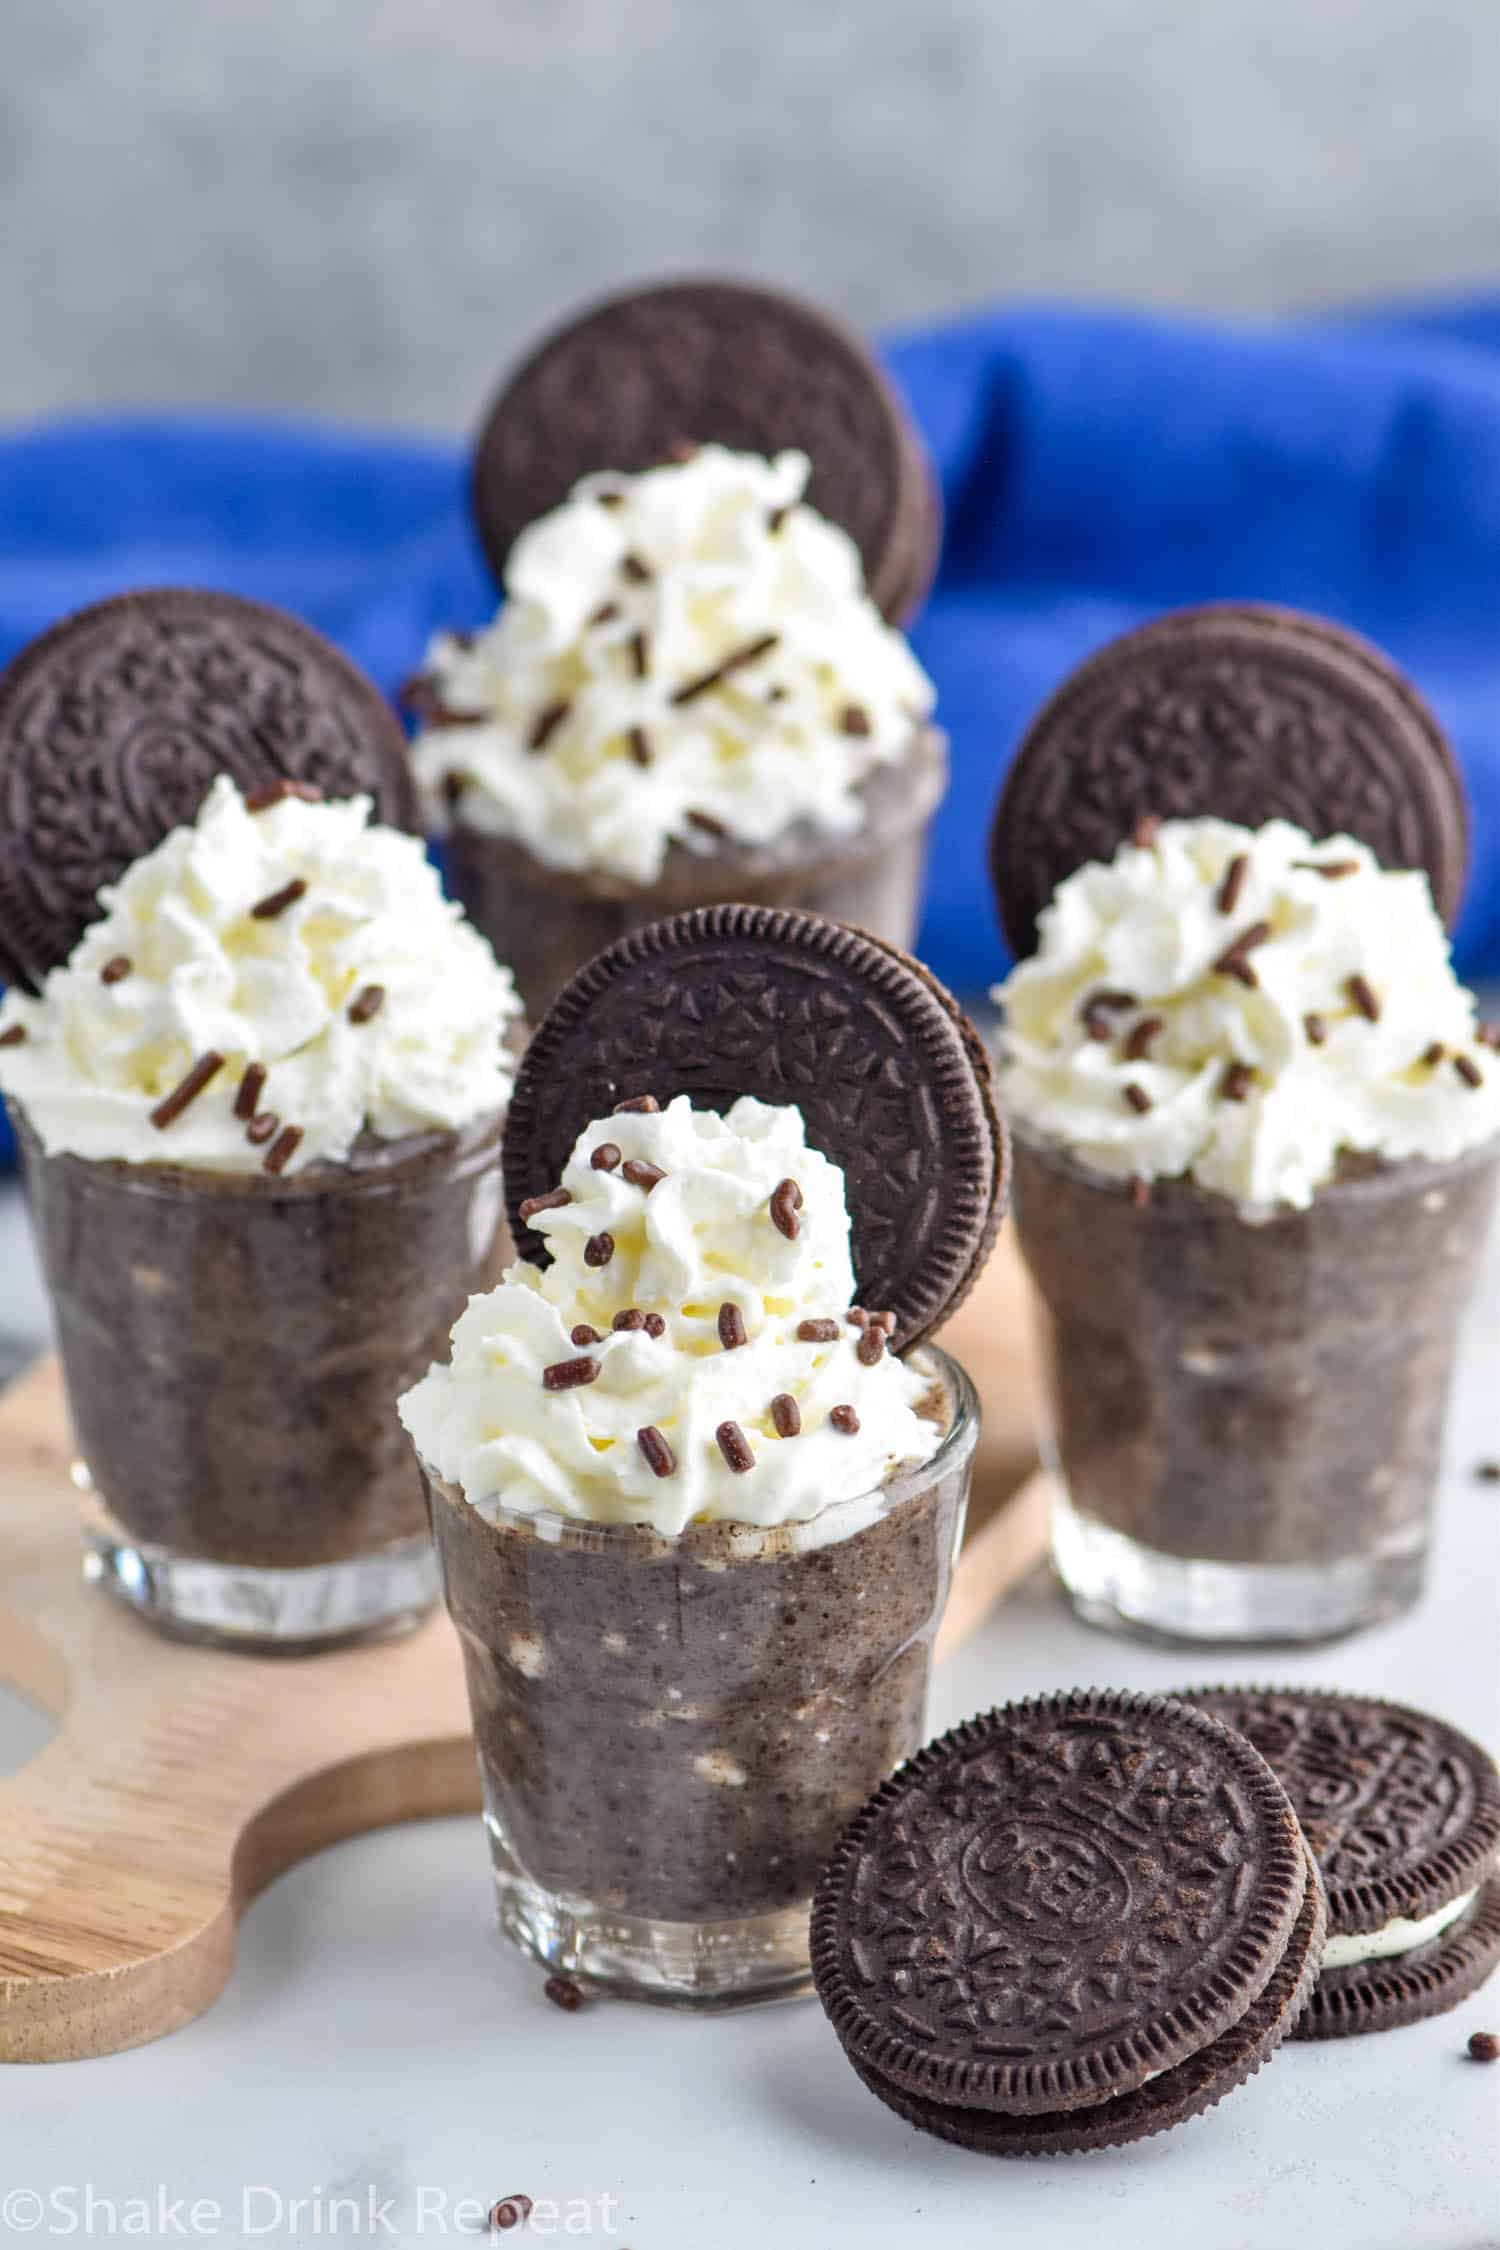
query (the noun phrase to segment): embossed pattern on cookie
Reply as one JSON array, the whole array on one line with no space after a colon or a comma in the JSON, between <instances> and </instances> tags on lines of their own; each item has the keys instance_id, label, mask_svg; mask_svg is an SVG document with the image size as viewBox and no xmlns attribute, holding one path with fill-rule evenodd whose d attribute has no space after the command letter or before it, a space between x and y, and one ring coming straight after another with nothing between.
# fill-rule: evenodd
<instances>
[{"instance_id":1,"label":"embossed pattern on cookie","mask_svg":"<svg viewBox=\"0 0 1500 2250\"><path fill-rule=\"evenodd\" d=\"M1067 678L1030 724L1002 789L990 838L991 870L1007 939L1019 957L1035 950L1037 918L1063 879L1087 862L1106 862L1143 821L1211 815L1254 829L1279 816L1320 838L1345 833L1360 839L1387 867L1423 869L1445 921L1456 916L1466 871L1467 819L1461 780L1442 729L1411 683L1377 649L1339 626L1286 609L1226 603L1168 615L1106 645Z\"/></svg>"},{"instance_id":2,"label":"embossed pattern on cookie","mask_svg":"<svg viewBox=\"0 0 1500 2250\"><path fill-rule=\"evenodd\" d=\"M247 795L293 781L332 798L371 793L380 819L415 828L416 810L400 726L374 686L330 644L291 615L228 595L181 588L125 594L76 612L26 646L0 678L0 971L33 986L65 958L98 912L97 893L173 829L193 819L214 778L227 772Z\"/></svg>"}]
</instances>

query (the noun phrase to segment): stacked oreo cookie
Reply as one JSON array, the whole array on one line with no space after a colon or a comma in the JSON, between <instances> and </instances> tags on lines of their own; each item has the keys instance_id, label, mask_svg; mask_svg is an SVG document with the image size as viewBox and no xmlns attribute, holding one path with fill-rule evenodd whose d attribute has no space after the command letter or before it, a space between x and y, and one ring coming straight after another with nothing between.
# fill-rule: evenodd
<instances>
[{"instance_id":1,"label":"stacked oreo cookie","mask_svg":"<svg viewBox=\"0 0 1500 2250\"><path fill-rule=\"evenodd\" d=\"M1023 2155L1104 2149L1145 2137L1205 2111L1258 2069L1287 2037L1322 2038L1393 2027L1457 2004L1500 1961L1500 1778L1490 1757L1454 1729L1397 1705L1330 1695L1213 1688L1177 1698L1085 1690L1016 1703L957 1728L912 1759L873 1797L846 1833L822 1880L813 1912L813 1959L819 1994L855 2071L877 2097L915 2127L985 2154Z\"/></svg>"}]
</instances>

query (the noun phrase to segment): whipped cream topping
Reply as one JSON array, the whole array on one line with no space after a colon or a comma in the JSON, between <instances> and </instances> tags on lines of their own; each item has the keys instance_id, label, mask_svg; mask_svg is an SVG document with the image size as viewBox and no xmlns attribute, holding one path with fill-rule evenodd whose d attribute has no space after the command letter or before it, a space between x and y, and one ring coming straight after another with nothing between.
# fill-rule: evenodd
<instances>
[{"instance_id":1,"label":"whipped cream topping","mask_svg":"<svg viewBox=\"0 0 1500 2250\"><path fill-rule=\"evenodd\" d=\"M725 839L764 846L799 822L842 836L863 824L859 786L877 768L901 757L933 707L935 691L900 634L886 624L866 594L854 541L802 501L810 463L796 451L769 460L705 445L687 459L638 474L595 474L517 540L505 573L507 599L495 623L472 640L434 638L414 700L427 719L414 744L414 767L435 828L447 825L455 802L465 828L514 840L555 869L600 871L642 885L657 878L670 845L711 853Z\"/></svg>"},{"instance_id":2,"label":"whipped cream topping","mask_svg":"<svg viewBox=\"0 0 1500 2250\"><path fill-rule=\"evenodd\" d=\"M652 1526L670 1536L694 1522L729 1521L765 1526L803 1520L877 1488L896 1466L929 1458L945 1433L917 1410L934 1380L889 1354L882 1329L849 1318L854 1285L842 1170L806 1143L800 1111L741 1097L722 1119L678 1097L664 1111L620 1111L590 1125L578 1140L557 1190L530 1217L552 1254L546 1269L517 1261L492 1293L473 1298L453 1329L451 1362L436 1366L398 1402L401 1417L423 1459L484 1515L504 1510Z\"/></svg>"},{"instance_id":3,"label":"whipped cream topping","mask_svg":"<svg viewBox=\"0 0 1500 2250\"><path fill-rule=\"evenodd\" d=\"M19 1104L49 1153L237 1172L294 1173L317 1160L345 1160L363 1131L384 1139L469 1125L504 1107L514 1075L504 1036L521 1011L511 976L443 893L418 839L371 822L368 797L323 803L290 794L253 811L228 777L217 778L193 823L173 832L100 893L101 915L35 998L13 988L0 1006L0 1091Z\"/></svg>"},{"instance_id":4,"label":"whipped cream topping","mask_svg":"<svg viewBox=\"0 0 1500 2250\"><path fill-rule=\"evenodd\" d=\"M1471 1889L1423 1918L1398 1917L1375 1931L1328 1936L1320 1967L1328 1969L1357 1965L1367 1961L1395 1958L1431 1941L1455 1922L1472 1903L1478 1892Z\"/></svg>"},{"instance_id":5,"label":"whipped cream topping","mask_svg":"<svg viewBox=\"0 0 1500 2250\"><path fill-rule=\"evenodd\" d=\"M1145 1179L1182 1176L1234 1200L1245 1218L1266 1217L1278 1205L1306 1207L1346 1153L1448 1160L1500 1133L1500 1055L1478 1037L1474 997L1458 984L1424 874L1384 871L1365 846L1343 835L1319 842L1280 819L1255 832L1210 818L1165 822L1149 842L1124 844L1108 864L1088 864L1066 879L1041 917L1039 950L994 991L1004 1013L1000 1081L1012 1119L1104 1174Z\"/></svg>"}]
</instances>

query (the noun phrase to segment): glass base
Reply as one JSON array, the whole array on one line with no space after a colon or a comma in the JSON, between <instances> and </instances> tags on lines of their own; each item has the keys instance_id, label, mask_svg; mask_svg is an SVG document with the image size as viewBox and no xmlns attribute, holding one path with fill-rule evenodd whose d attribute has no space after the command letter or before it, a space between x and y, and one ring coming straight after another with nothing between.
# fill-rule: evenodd
<instances>
[{"instance_id":1,"label":"glass base","mask_svg":"<svg viewBox=\"0 0 1500 2250\"><path fill-rule=\"evenodd\" d=\"M494 1817L486 1815L502 1934L547 1968L567 1976L587 1990L661 2005L700 2010L721 2010L798 1997L810 1990L809 1904L728 1921L677 1922L630 1915L550 1892L526 1875Z\"/></svg>"},{"instance_id":2,"label":"glass base","mask_svg":"<svg viewBox=\"0 0 1500 2250\"><path fill-rule=\"evenodd\" d=\"M332 1564L288 1569L263 1568L180 1556L157 1544L131 1539L94 1501L84 1525L84 1577L168 1636L253 1653L308 1653L361 1640L393 1636L414 1629L434 1607L439 1591L434 1551L427 1536L394 1542L376 1553Z\"/></svg>"},{"instance_id":3,"label":"glass base","mask_svg":"<svg viewBox=\"0 0 1500 2250\"><path fill-rule=\"evenodd\" d=\"M1061 1493L1052 1510L1052 1555L1059 1576L1076 1613L1088 1623L1172 1644L1312 1644L1340 1638L1407 1610L1421 1594L1426 1564L1426 1529L1417 1526L1399 1548L1389 1546L1375 1554L1306 1566L1195 1561L1160 1553L1076 1510Z\"/></svg>"}]
</instances>

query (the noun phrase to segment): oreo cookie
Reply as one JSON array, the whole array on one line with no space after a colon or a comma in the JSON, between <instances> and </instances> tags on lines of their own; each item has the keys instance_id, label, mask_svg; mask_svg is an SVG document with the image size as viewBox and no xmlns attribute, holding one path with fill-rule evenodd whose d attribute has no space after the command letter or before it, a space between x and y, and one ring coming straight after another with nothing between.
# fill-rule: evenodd
<instances>
[{"instance_id":1,"label":"oreo cookie","mask_svg":"<svg viewBox=\"0 0 1500 2250\"><path fill-rule=\"evenodd\" d=\"M863 343L827 313L781 292L726 279L686 279L632 291L588 308L546 338L508 378L484 417L473 451L472 502L478 536L498 580L517 534L564 499L583 475L605 469L634 473L660 463L681 445L708 442L765 455L797 447L812 461L808 502L848 532L860 549L871 599L894 622L911 615L930 584L941 533L941 508L924 449L889 382Z\"/></svg>"},{"instance_id":2,"label":"oreo cookie","mask_svg":"<svg viewBox=\"0 0 1500 2250\"><path fill-rule=\"evenodd\" d=\"M895 1317L894 1343L903 1349L941 1324L969 1290L993 1244L1008 1186L1008 1146L980 1037L936 978L899 951L845 925L802 911L725 904L678 915L629 933L580 971L544 1017L519 1068L505 1133L504 1176L510 1219L521 1256L546 1262L545 1243L520 1220L522 1204L553 1189L582 1128L628 1099L688 1095L697 1106L724 1111L743 1093L801 1108L810 1142L844 1169L860 1300Z\"/></svg>"},{"instance_id":3,"label":"oreo cookie","mask_svg":"<svg viewBox=\"0 0 1500 2250\"><path fill-rule=\"evenodd\" d=\"M215 777L227 772L247 794L289 779L336 798L368 792L381 820L415 829L418 812L400 725L375 686L330 643L290 614L216 591L161 589L126 594L77 611L28 644L0 677L0 974L36 989L99 915L97 893L173 829L193 819Z\"/></svg>"},{"instance_id":4,"label":"oreo cookie","mask_svg":"<svg viewBox=\"0 0 1500 2250\"><path fill-rule=\"evenodd\" d=\"M1411 682L1378 650L1341 626L1288 609L1228 603L1167 615L1106 645L1065 680L1029 726L1000 794L990 840L991 869L1005 936L1018 958L1036 949L1038 917L1064 879L1085 863L1107 861L1144 819L1215 816L1255 829L1276 816L1293 821L1319 840L1342 832L1363 841L1385 867L1423 869L1442 917L1451 924L1460 903L1467 865L1467 810L1462 780L1445 734Z\"/></svg>"},{"instance_id":5,"label":"oreo cookie","mask_svg":"<svg viewBox=\"0 0 1500 2250\"><path fill-rule=\"evenodd\" d=\"M1191 1691L1190 1701L1242 1732L1276 1772L1295 1805L1328 1891L1330 1937L1324 1965L1296 2036L1320 2040L1394 2028L1450 2009L1478 1988L1500 1962L1500 1772L1482 1747L1442 1721L1393 1702L1316 1691L1217 1688Z\"/></svg>"},{"instance_id":6,"label":"oreo cookie","mask_svg":"<svg viewBox=\"0 0 1500 2250\"><path fill-rule=\"evenodd\" d=\"M1161 2130L1209 2107L1260 2067L1291 2029L1316 1975L1326 1925L1322 1888L1287 1795L1251 1746L1207 1714L1166 1698L1109 1690L1065 1693L1014 1704L954 1729L903 1766L852 1822L821 1879L812 1913L812 1962L819 1996L853 2066L869 2089L915 2126L982 2152L1016 2155L1113 2147Z\"/></svg>"}]
</instances>

